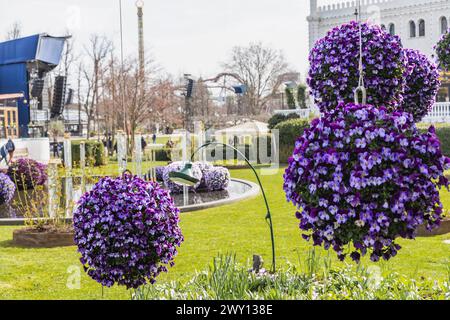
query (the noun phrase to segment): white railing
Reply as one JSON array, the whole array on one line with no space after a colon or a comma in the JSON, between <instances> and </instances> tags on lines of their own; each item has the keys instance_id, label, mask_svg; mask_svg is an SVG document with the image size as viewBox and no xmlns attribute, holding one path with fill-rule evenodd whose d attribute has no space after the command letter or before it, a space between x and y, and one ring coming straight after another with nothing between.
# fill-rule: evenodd
<instances>
[{"instance_id":1,"label":"white railing","mask_svg":"<svg viewBox=\"0 0 450 320\"><path fill-rule=\"evenodd\" d=\"M444 102L442 103L436 103L432 109L432 110L422 121L422 122L429 123L450 123L450 102Z\"/></svg>"},{"instance_id":2,"label":"white railing","mask_svg":"<svg viewBox=\"0 0 450 320\"><path fill-rule=\"evenodd\" d=\"M308 119L313 111L310 109L290 109L288 110L276 110L275 109L274 114L280 114L286 116L288 116L294 114L300 115L298 116L303 119Z\"/></svg>"},{"instance_id":3,"label":"white railing","mask_svg":"<svg viewBox=\"0 0 450 320\"><path fill-rule=\"evenodd\" d=\"M85 123L88 119L86 113L82 110L80 115L78 111L79 110L65 109L63 112L63 116L66 122L69 123L78 123L79 121L79 117L81 114L81 122ZM32 121L41 122L45 122L50 120L50 112L48 109L44 110L39 110L33 109L35 110L31 110L31 119Z\"/></svg>"},{"instance_id":4,"label":"white railing","mask_svg":"<svg viewBox=\"0 0 450 320\"><path fill-rule=\"evenodd\" d=\"M434 105L431 111L421 122L428 123L450 123L450 102L439 102ZM319 114L317 109L313 108L311 109L306 109L284 110L278 110L274 111L274 114L281 114L287 116L293 114L298 114L301 118L305 119L309 118L311 114L318 116Z\"/></svg>"}]
</instances>

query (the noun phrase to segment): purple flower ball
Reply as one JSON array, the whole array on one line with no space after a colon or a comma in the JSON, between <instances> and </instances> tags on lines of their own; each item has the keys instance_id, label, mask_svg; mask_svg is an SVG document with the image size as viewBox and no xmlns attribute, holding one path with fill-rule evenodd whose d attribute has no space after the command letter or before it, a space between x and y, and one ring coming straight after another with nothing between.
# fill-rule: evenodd
<instances>
[{"instance_id":1,"label":"purple flower ball","mask_svg":"<svg viewBox=\"0 0 450 320\"><path fill-rule=\"evenodd\" d=\"M75 242L81 255L80 260L89 276L104 286L110 287L116 284L132 288L137 288L148 283L154 283L159 273L168 271L167 266L174 266L174 259L177 254L177 249L184 240L179 225L179 211L169 193L154 182L146 182L140 178L125 174L123 177L114 179L109 177L101 179L92 190L82 196L74 213Z\"/></svg>"},{"instance_id":2,"label":"purple flower ball","mask_svg":"<svg viewBox=\"0 0 450 320\"><path fill-rule=\"evenodd\" d=\"M229 170L225 168L221 167L214 167L214 168L206 172L204 177L206 185L206 189L209 191L219 191L226 190L228 187L230 183L231 178Z\"/></svg>"},{"instance_id":3,"label":"purple flower ball","mask_svg":"<svg viewBox=\"0 0 450 320\"><path fill-rule=\"evenodd\" d=\"M9 177L9 176L3 173L0 173L0 205L7 204L5 203L10 203L14 196L16 189L16 187L14 183Z\"/></svg>"},{"instance_id":4,"label":"purple flower ball","mask_svg":"<svg viewBox=\"0 0 450 320\"><path fill-rule=\"evenodd\" d=\"M394 241L399 237L413 240L419 225L426 225L429 230L439 226L443 217L443 206L440 199L439 189L445 186L448 190L449 183L443 172L450 167L450 159L442 155L440 142L432 126L427 134L421 134L417 129L412 115L404 112L390 113L387 108L368 105L340 104L335 110L322 118L314 120L311 125L298 140L284 176L284 188L288 201L293 203L298 209L296 216L300 221L300 229L306 232L303 238L313 240L314 244L335 250L342 261L349 253L353 260L357 261L368 253L373 261L377 261L381 258L387 260L396 255L400 248ZM353 244L352 250L348 245Z\"/></svg>"},{"instance_id":5,"label":"purple flower ball","mask_svg":"<svg viewBox=\"0 0 450 320\"><path fill-rule=\"evenodd\" d=\"M359 24L354 21L332 29L325 37L317 41L309 56L310 68L307 81L315 100L321 111L325 113L333 109L341 102L349 103L354 101L354 91L358 87L359 75ZM363 55L363 64L365 83L367 90L367 103L375 105L383 105L393 109L401 104L403 91L405 86L404 74L406 66L406 57L399 37L390 35L378 26L362 23Z\"/></svg>"},{"instance_id":6,"label":"purple flower ball","mask_svg":"<svg viewBox=\"0 0 450 320\"><path fill-rule=\"evenodd\" d=\"M433 62L429 60L427 56L416 50L409 49L405 49L408 61L408 65L405 90L403 95L404 97L404 101L400 109L413 115L415 121L420 122L431 110L436 101L436 97L441 84L439 79L440 75L437 67Z\"/></svg>"}]
</instances>

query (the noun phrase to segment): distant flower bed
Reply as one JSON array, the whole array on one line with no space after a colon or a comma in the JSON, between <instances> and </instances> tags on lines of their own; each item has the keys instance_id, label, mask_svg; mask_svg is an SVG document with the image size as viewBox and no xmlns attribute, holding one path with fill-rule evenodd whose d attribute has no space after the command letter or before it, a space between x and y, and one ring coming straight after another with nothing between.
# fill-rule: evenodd
<instances>
[{"instance_id":1,"label":"distant flower bed","mask_svg":"<svg viewBox=\"0 0 450 320\"><path fill-rule=\"evenodd\" d=\"M5 173L0 173L0 205L2 205L6 203L10 203L15 194L16 188L15 184L11 180L8 175L4 174Z\"/></svg>"},{"instance_id":2,"label":"distant flower bed","mask_svg":"<svg viewBox=\"0 0 450 320\"><path fill-rule=\"evenodd\" d=\"M437 66L429 60L427 56L416 50L405 49L408 61L407 67L408 66L405 91L403 95L404 99L401 109L412 114L413 114L415 122L420 122L431 110L436 101L436 97L441 84L439 79L440 75Z\"/></svg>"},{"instance_id":3,"label":"distant flower bed","mask_svg":"<svg viewBox=\"0 0 450 320\"><path fill-rule=\"evenodd\" d=\"M204 177L206 188L209 191L219 191L227 189L229 185L230 181L230 173L228 169L220 167L216 167L218 168L212 168L212 169L205 172Z\"/></svg>"},{"instance_id":4,"label":"distant flower bed","mask_svg":"<svg viewBox=\"0 0 450 320\"><path fill-rule=\"evenodd\" d=\"M420 134L416 128L411 114L402 112L389 113L386 108L367 105L340 104L335 111L327 114L321 119L316 119L298 140L284 177L284 188L288 200L298 208L297 216L300 221L300 229L307 232L302 236L308 240L313 240L314 244L334 249L342 261L349 254L353 260L357 261L369 252L373 261L378 261L381 257L387 260L396 255L400 247L395 241L398 237L413 239L418 226L425 224L429 230L438 227L443 217L443 206L440 200L439 188L448 187L449 183L443 173L449 166L450 160L442 155L439 141L432 126L427 134ZM348 244L354 244L349 252L345 252Z\"/></svg>"},{"instance_id":5,"label":"distant flower bed","mask_svg":"<svg viewBox=\"0 0 450 320\"><path fill-rule=\"evenodd\" d=\"M189 188L190 191L196 192L200 192L204 191L209 192L226 190L228 187L231 180L230 173L228 169L220 167L214 167L212 164L204 162L195 162L192 167L193 175L200 181L194 186ZM185 162L174 162L166 167L162 172L162 180L166 188L170 190L173 193L183 193L183 186L174 183L170 180L169 175L172 172L176 172L181 170L185 167Z\"/></svg>"},{"instance_id":6,"label":"distant flower bed","mask_svg":"<svg viewBox=\"0 0 450 320\"><path fill-rule=\"evenodd\" d=\"M47 166L34 160L30 159L19 159L12 163L8 169L7 174L16 185L19 190L28 190L33 189L37 186L41 186L45 184L48 178L47 173Z\"/></svg>"},{"instance_id":7,"label":"distant flower bed","mask_svg":"<svg viewBox=\"0 0 450 320\"><path fill-rule=\"evenodd\" d=\"M74 214L75 241L81 254L80 260L89 276L104 286L110 287L116 284L125 286L129 289L138 287L147 283L154 283L158 275L162 272L167 272L167 266L173 266L177 250L183 241L183 237L179 225L179 212L168 192L160 187L157 183L143 181L139 178L126 175L118 179L106 178L101 179L90 192L83 195Z\"/></svg>"},{"instance_id":8,"label":"distant flower bed","mask_svg":"<svg viewBox=\"0 0 450 320\"><path fill-rule=\"evenodd\" d=\"M341 102L349 103L354 101L354 90L358 87L359 71L359 26L355 21L336 27L329 31L325 37L316 42L309 56L310 69L307 81L316 102L322 112L329 112ZM405 85L404 75L406 63L406 57L399 37L390 35L378 26L362 23L363 59L365 82L367 90L367 103L375 105L382 105L393 109L399 106L402 100L402 95Z\"/></svg>"}]
</instances>

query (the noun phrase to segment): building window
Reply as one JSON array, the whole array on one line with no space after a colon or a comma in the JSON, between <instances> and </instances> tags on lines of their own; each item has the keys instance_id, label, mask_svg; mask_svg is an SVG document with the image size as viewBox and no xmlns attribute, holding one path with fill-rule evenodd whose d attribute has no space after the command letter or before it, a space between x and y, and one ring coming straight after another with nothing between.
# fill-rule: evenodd
<instances>
[{"instance_id":1,"label":"building window","mask_svg":"<svg viewBox=\"0 0 450 320\"><path fill-rule=\"evenodd\" d=\"M419 19L419 37L424 37L426 32L425 31L425 22L422 18L420 21Z\"/></svg>"},{"instance_id":2,"label":"building window","mask_svg":"<svg viewBox=\"0 0 450 320\"><path fill-rule=\"evenodd\" d=\"M448 21L446 17L441 17L440 21L441 23L441 34L445 34L447 32L448 28Z\"/></svg>"},{"instance_id":3,"label":"building window","mask_svg":"<svg viewBox=\"0 0 450 320\"><path fill-rule=\"evenodd\" d=\"M386 31L386 26L383 24L381 24L381 29L385 31Z\"/></svg>"},{"instance_id":4,"label":"building window","mask_svg":"<svg viewBox=\"0 0 450 320\"><path fill-rule=\"evenodd\" d=\"M389 23L389 31L390 35L395 35L395 24L391 23L390 25Z\"/></svg>"},{"instance_id":5,"label":"building window","mask_svg":"<svg viewBox=\"0 0 450 320\"><path fill-rule=\"evenodd\" d=\"M410 21L409 23L410 35L411 38L415 38L416 36L416 25L414 21Z\"/></svg>"}]
</instances>

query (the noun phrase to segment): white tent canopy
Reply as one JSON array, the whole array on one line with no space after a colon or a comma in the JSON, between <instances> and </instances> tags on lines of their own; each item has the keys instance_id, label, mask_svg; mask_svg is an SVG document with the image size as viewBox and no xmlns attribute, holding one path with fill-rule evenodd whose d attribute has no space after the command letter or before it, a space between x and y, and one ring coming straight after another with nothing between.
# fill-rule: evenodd
<instances>
[{"instance_id":1,"label":"white tent canopy","mask_svg":"<svg viewBox=\"0 0 450 320\"><path fill-rule=\"evenodd\" d=\"M267 123L260 122L256 121L251 121L240 125L225 129L216 131L215 134L218 135L225 135L229 136L234 135L238 136L241 135L253 135L255 136L269 134L270 131Z\"/></svg>"}]
</instances>

